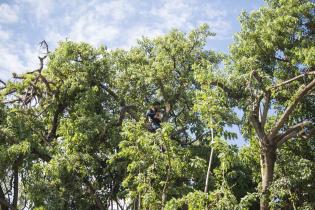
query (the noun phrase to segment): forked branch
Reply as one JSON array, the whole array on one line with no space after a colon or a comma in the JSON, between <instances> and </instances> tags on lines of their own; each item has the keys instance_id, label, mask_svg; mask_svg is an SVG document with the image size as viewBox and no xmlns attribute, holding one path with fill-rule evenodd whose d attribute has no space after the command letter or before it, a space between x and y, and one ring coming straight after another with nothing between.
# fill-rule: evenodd
<instances>
[{"instance_id":1,"label":"forked branch","mask_svg":"<svg viewBox=\"0 0 315 210\"><path fill-rule=\"evenodd\" d=\"M292 101L286 109L280 118L276 123L272 130L270 131L269 136L270 139L274 138L287 121L292 112L294 111L298 104L302 99L302 98L310 92L315 86L315 79L313 79L310 83L305 86L303 86L299 89L297 93L294 97Z\"/></svg>"}]
</instances>

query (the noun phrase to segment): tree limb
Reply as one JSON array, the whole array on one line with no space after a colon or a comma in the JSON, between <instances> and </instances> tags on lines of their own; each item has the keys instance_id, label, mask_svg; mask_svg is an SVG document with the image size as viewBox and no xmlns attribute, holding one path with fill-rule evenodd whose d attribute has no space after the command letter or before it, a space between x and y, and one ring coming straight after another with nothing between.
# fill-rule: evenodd
<instances>
[{"instance_id":1,"label":"tree limb","mask_svg":"<svg viewBox=\"0 0 315 210\"><path fill-rule=\"evenodd\" d=\"M309 139L315 132L315 127L313 127L308 133L306 130L302 129L299 131L296 130L291 132L291 133L287 135L281 139L277 142L277 146L279 147L287 141L293 138L294 137L298 138L300 137L304 139L305 140Z\"/></svg>"},{"instance_id":2,"label":"tree limb","mask_svg":"<svg viewBox=\"0 0 315 210\"><path fill-rule=\"evenodd\" d=\"M8 202L5 197L5 195L1 186L0 184L0 209L5 210L9 210L9 209L11 206Z\"/></svg>"},{"instance_id":3,"label":"tree limb","mask_svg":"<svg viewBox=\"0 0 315 210\"><path fill-rule=\"evenodd\" d=\"M129 113L133 119L136 119L134 120L138 121L138 118L132 110L137 108L136 107L135 105L126 105L120 108L120 117L118 123L115 125L119 126L121 125L126 116L126 113Z\"/></svg>"},{"instance_id":4,"label":"tree limb","mask_svg":"<svg viewBox=\"0 0 315 210\"><path fill-rule=\"evenodd\" d=\"M37 156L44 161L49 162L52 158L50 155L40 152L38 149L34 148L32 148L32 154L36 155Z\"/></svg>"},{"instance_id":5,"label":"tree limb","mask_svg":"<svg viewBox=\"0 0 315 210\"><path fill-rule=\"evenodd\" d=\"M120 100L119 96L112 90L106 85L102 84L100 84L101 88L102 88L118 102L120 103L120 116L118 122L114 125L120 126L125 118L126 117L126 113L130 114L130 115L133 119L138 120L138 118L134 112L132 111L137 108L135 105L126 105L124 100Z\"/></svg>"},{"instance_id":6,"label":"tree limb","mask_svg":"<svg viewBox=\"0 0 315 210\"><path fill-rule=\"evenodd\" d=\"M53 116L52 122L52 126L49 132L48 133L46 138L48 142L52 141L56 136L56 132L58 127L58 123L60 114L62 114L66 107L65 105L60 103L61 104L58 104L57 110L55 112Z\"/></svg>"},{"instance_id":7,"label":"tree limb","mask_svg":"<svg viewBox=\"0 0 315 210\"><path fill-rule=\"evenodd\" d=\"M307 72L304 74L299 75L295 77L280 83L272 86L272 87L269 88L271 89L275 89L279 87L283 86L292 82L301 78L302 78L307 75L315 75L315 71L310 71L308 72Z\"/></svg>"},{"instance_id":8,"label":"tree limb","mask_svg":"<svg viewBox=\"0 0 315 210\"><path fill-rule=\"evenodd\" d=\"M287 121L289 117L294 110L298 104L307 93L315 87L315 79L313 79L308 85L304 86L301 87L298 91L296 96L294 96L292 103L287 107L285 111L275 125L271 130L268 136L270 138L268 139L273 139L279 131Z\"/></svg>"},{"instance_id":9,"label":"tree limb","mask_svg":"<svg viewBox=\"0 0 315 210\"><path fill-rule=\"evenodd\" d=\"M264 139L265 135L264 131L263 130L257 114L251 114L250 121L254 128L257 134L259 139L262 140Z\"/></svg>"},{"instance_id":10,"label":"tree limb","mask_svg":"<svg viewBox=\"0 0 315 210\"><path fill-rule=\"evenodd\" d=\"M17 208L18 201L19 187L19 182L18 167L19 163L17 161L13 166L13 174L14 178L13 191L14 191L12 205L15 208Z\"/></svg>"},{"instance_id":11,"label":"tree limb","mask_svg":"<svg viewBox=\"0 0 315 210\"><path fill-rule=\"evenodd\" d=\"M221 82L216 80L217 81L212 81L210 84L210 86L216 86L220 88L231 98L235 100L239 100L243 95L244 97L244 91L240 89L237 91L229 87L225 84Z\"/></svg>"},{"instance_id":12,"label":"tree limb","mask_svg":"<svg viewBox=\"0 0 315 210\"><path fill-rule=\"evenodd\" d=\"M293 132L293 135L304 129L305 127L312 124L312 122L307 120L302 122L296 124L289 127L285 132L277 134L275 137L277 140L278 141L282 141L282 139L287 138L288 135L290 137Z\"/></svg>"},{"instance_id":13,"label":"tree limb","mask_svg":"<svg viewBox=\"0 0 315 210\"><path fill-rule=\"evenodd\" d=\"M270 107L271 96L271 92L269 91L268 90L264 96L263 112L262 112L260 121L262 129L263 127L264 129L266 121L268 113L268 111Z\"/></svg>"},{"instance_id":14,"label":"tree limb","mask_svg":"<svg viewBox=\"0 0 315 210\"><path fill-rule=\"evenodd\" d=\"M94 200L99 210L104 210L106 209L102 203L101 199L97 196L96 191L92 185L88 180L86 177L84 180L84 182L86 185L88 189L90 194Z\"/></svg>"},{"instance_id":15,"label":"tree limb","mask_svg":"<svg viewBox=\"0 0 315 210\"><path fill-rule=\"evenodd\" d=\"M4 87L0 87L0 90L2 90L6 88L6 83L0 79L0 82L3 86Z\"/></svg>"},{"instance_id":16,"label":"tree limb","mask_svg":"<svg viewBox=\"0 0 315 210\"><path fill-rule=\"evenodd\" d=\"M266 90L262 77L259 75L257 70L254 70L252 73L253 77L258 81L264 91L265 93L266 91Z\"/></svg>"}]
</instances>

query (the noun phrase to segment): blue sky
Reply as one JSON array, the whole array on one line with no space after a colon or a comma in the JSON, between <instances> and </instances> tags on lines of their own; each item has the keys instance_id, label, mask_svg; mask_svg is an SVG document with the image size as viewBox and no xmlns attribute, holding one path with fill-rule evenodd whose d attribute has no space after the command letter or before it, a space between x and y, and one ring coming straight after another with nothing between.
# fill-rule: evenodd
<instances>
[{"instance_id":1,"label":"blue sky","mask_svg":"<svg viewBox=\"0 0 315 210\"><path fill-rule=\"evenodd\" d=\"M9 78L12 72L22 72L36 68L38 64L39 42L45 39L52 50L60 40L86 41L96 47L104 43L109 49L122 48L127 49L136 44L136 40L142 36L153 37L164 34L173 28L177 28L186 32L204 23L208 24L217 35L209 39L207 47L217 51L228 52L228 46L233 42L233 34L241 29L237 18L242 10L250 12L264 5L263 0L149 0L115 0L109 1L93 0L0 0L0 78L5 80ZM244 143L237 141L238 146ZM233 130L238 130L234 126Z\"/></svg>"},{"instance_id":2,"label":"blue sky","mask_svg":"<svg viewBox=\"0 0 315 210\"><path fill-rule=\"evenodd\" d=\"M258 8L264 4L263 0L173 0L158 0L154 1L136 0L117 0L113 1L89 0L0 0L0 78L6 79L14 72L21 72L35 68L38 63L37 57L39 49L39 42L45 39L48 43L51 49L55 48L59 40L67 39L77 41L84 41L96 46L104 44L110 49L119 48L127 48L135 44L137 39L143 35L150 37L164 34L173 28L178 28L184 31L188 31L203 23L208 23L212 31L218 33L216 37L209 39L208 47L215 50L227 52L228 46L232 41L233 33L239 31L240 27L237 18L242 10L250 11Z\"/></svg>"}]
</instances>

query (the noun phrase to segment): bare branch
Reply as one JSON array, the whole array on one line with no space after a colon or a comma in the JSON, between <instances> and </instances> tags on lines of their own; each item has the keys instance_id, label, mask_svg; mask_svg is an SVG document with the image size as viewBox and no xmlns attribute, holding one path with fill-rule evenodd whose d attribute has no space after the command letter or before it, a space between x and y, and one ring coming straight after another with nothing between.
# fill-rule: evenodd
<instances>
[{"instance_id":1,"label":"bare branch","mask_svg":"<svg viewBox=\"0 0 315 210\"><path fill-rule=\"evenodd\" d=\"M44 40L40 42L40 47L41 45L42 49L43 47L46 52L45 53L46 55L50 53L48 45L46 41Z\"/></svg>"},{"instance_id":2,"label":"bare branch","mask_svg":"<svg viewBox=\"0 0 315 210\"><path fill-rule=\"evenodd\" d=\"M260 140L263 140L265 136L264 128L262 126L261 122L259 120L259 109L262 98L262 96L256 98L256 101L250 116L250 121L254 128Z\"/></svg>"},{"instance_id":3,"label":"bare branch","mask_svg":"<svg viewBox=\"0 0 315 210\"><path fill-rule=\"evenodd\" d=\"M261 125L259 121L258 116L254 115L252 115L250 119L250 121L254 128L260 140L263 140L265 136L265 135L262 129Z\"/></svg>"},{"instance_id":4,"label":"bare branch","mask_svg":"<svg viewBox=\"0 0 315 210\"><path fill-rule=\"evenodd\" d=\"M307 93L315 87L315 79L313 79L309 84L300 88L297 93L296 96L294 96L293 100L289 106L287 107L285 111L275 125L271 130L269 135L269 139L273 139L279 131L287 121L289 117L294 110L298 104Z\"/></svg>"},{"instance_id":5,"label":"bare branch","mask_svg":"<svg viewBox=\"0 0 315 210\"><path fill-rule=\"evenodd\" d=\"M279 141L280 141L284 138L286 138L286 136L293 134L291 133L296 133L302 130L307 126L312 124L312 122L308 120L306 120L304 121L291 126L282 133L277 134L275 137Z\"/></svg>"},{"instance_id":6,"label":"bare branch","mask_svg":"<svg viewBox=\"0 0 315 210\"><path fill-rule=\"evenodd\" d=\"M0 79L0 83L4 85L5 86L0 88L4 88L6 85L6 83L2 80Z\"/></svg>"},{"instance_id":7,"label":"bare branch","mask_svg":"<svg viewBox=\"0 0 315 210\"><path fill-rule=\"evenodd\" d=\"M262 112L260 121L261 123L261 127L264 128L265 126L266 121L269 108L270 108L271 94L270 90L269 92L268 90L264 97L263 111Z\"/></svg>"},{"instance_id":8,"label":"bare branch","mask_svg":"<svg viewBox=\"0 0 315 210\"><path fill-rule=\"evenodd\" d=\"M315 127L314 127L309 131L308 131L304 129L302 129L299 131L296 130L287 135L281 139L277 142L277 146L279 147L287 141L295 137L298 138L303 138L305 140L309 139L310 137L314 135L315 131Z\"/></svg>"},{"instance_id":9,"label":"bare branch","mask_svg":"<svg viewBox=\"0 0 315 210\"><path fill-rule=\"evenodd\" d=\"M308 72L307 72L304 74L299 75L295 77L280 83L272 86L270 89L275 89L290 83L301 78L305 77L307 75L315 75L315 71L310 71Z\"/></svg>"},{"instance_id":10,"label":"bare branch","mask_svg":"<svg viewBox=\"0 0 315 210\"><path fill-rule=\"evenodd\" d=\"M24 100L21 98L16 98L18 99L14 99L7 101L1 102L4 104L12 104L16 102L21 102Z\"/></svg>"}]
</instances>

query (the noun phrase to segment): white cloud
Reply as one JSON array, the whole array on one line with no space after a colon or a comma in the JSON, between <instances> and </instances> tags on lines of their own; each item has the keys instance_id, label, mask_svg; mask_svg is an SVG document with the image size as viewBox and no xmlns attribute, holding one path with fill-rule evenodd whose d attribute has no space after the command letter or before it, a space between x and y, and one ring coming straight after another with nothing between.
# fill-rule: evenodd
<instances>
[{"instance_id":1,"label":"white cloud","mask_svg":"<svg viewBox=\"0 0 315 210\"><path fill-rule=\"evenodd\" d=\"M71 26L70 32L68 36L69 39L76 41L82 41L90 43L96 46L105 43L103 42L108 42L112 41L118 36L119 30L118 28L108 24L108 23L98 20L97 16L93 14L88 14L78 19L78 21L74 22L72 28Z\"/></svg>"},{"instance_id":2,"label":"white cloud","mask_svg":"<svg viewBox=\"0 0 315 210\"><path fill-rule=\"evenodd\" d=\"M18 17L17 13L16 8L7 4L3 3L4 4L0 4L0 23L14 23L18 21Z\"/></svg>"},{"instance_id":3,"label":"white cloud","mask_svg":"<svg viewBox=\"0 0 315 210\"><path fill-rule=\"evenodd\" d=\"M192 16L193 12L193 7L186 2L188 1L180 0L176 0L172 1L165 1L162 7L160 8L152 8L150 12L153 15L160 19L161 23L161 25L159 25L165 29L176 28L182 28L182 27L190 22L190 17Z\"/></svg>"},{"instance_id":4,"label":"white cloud","mask_svg":"<svg viewBox=\"0 0 315 210\"><path fill-rule=\"evenodd\" d=\"M107 44L104 42L110 42L115 39L115 38L118 34L120 30L115 27L101 24L95 24L91 25L83 23L79 23L74 26L74 27L69 35L69 39L76 41L82 41L87 42L95 46L97 46L101 44Z\"/></svg>"},{"instance_id":5,"label":"white cloud","mask_svg":"<svg viewBox=\"0 0 315 210\"><path fill-rule=\"evenodd\" d=\"M209 19L213 19L221 17L222 19L222 17L226 17L227 15L227 11L223 9L219 8L217 8L219 7L213 4L207 3L206 4L201 6L201 8L198 8L204 11L207 18Z\"/></svg>"},{"instance_id":6,"label":"white cloud","mask_svg":"<svg viewBox=\"0 0 315 210\"><path fill-rule=\"evenodd\" d=\"M3 43L5 42L0 43L0 53L1 57L0 62L0 77L1 79L6 78L8 78L12 72L21 73L27 71L34 70L38 65L38 48L37 50L35 46L32 46L28 44L23 43L19 41L18 43Z\"/></svg>"},{"instance_id":7,"label":"white cloud","mask_svg":"<svg viewBox=\"0 0 315 210\"><path fill-rule=\"evenodd\" d=\"M35 15L38 22L40 22L48 17L54 10L55 2L57 1L49 0L24 0L21 2L26 3L27 9L29 9L30 14Z\"/></svg>"},{"instance_id":8,"label":"white cloud","mask_svg":"<svg viewBox=\"0 0 315 210\"><path fill-rule=\"evenodd\" d=\"M126 49L130 48L131 46L135 46L138 40L142 38L142 36L146 37L151 38L162 35L163 33L162 29L150 27L151 26L135 26L131 28L125 33L127 38L124 43L123 43L120 45L115 47L118 47Z\"/></svg>"},{"instance_id":9,"label":"white cloud","mask_svg":"<svg viewBox=\"0 0 315 210\"><path fill-rule=\"evenodd\" d=\"M216 33L217 35L213 38L219 38L224 37L230 35L232 36L231 32L232 28L231 23L228 21L222 18L219 18L219 19L212 21L214 20L208 20L206 23L210 26L210 30Z\"/></svg>"},{"instance_id":10,"label":"white cloud","mask_svg":"<svg viewBox=\"0 0 315 210\"><path fill-rule=\"evenodd\" d=\"M11 35L12 34L8 31L3 30L1 26L0 27L0 40L5 41L9 39Z\"/></svg>"},{"instance_id":11,"label":"white cloud","mask_svg":"<svg viewBox=\"0 0 315 210\"><path fill-rule=\"evenodd\" d=\"M232 27L229 17L228 8L223 7L220 3L213 1L185 0L160 0L149 3L141 0L112 0L108 1L96 0L85 1L83 0L69 1L59 0L17 0L10 3L4 4L0 4L0 23L18 23L8 27L6 25L0 26L0 52L2 56L0 63L0 71L16 71L35 68L38 65L36 48L41 40L46 39L52 51L56 47L58 41L67 39L77 41L84 41L98 47L101 44L105 44L112 49L116 47L129 48L135 45L137 40L143 36L154 37L167 33L172 28L178 28L181 30L188 31L203 23L208 23L212 31L216 32L217 36L213 39L228 40L232 33ZM16 26L20 28L13 28Z\"/></svg>"},{"instance_id":12,"label":"white cloud","mask_svg":"<svg viewBox=\"0 0 315 210\"><path fill-rule=\"evenodd\" d=\"M19 72L25 71L25 68L23 64L20 59L19 55L12 52L11 51L10 49L4 47L0 47L0 52L1 56L0 63L0 72ZM3 74L1 73L1 78L9 76L8 74Z\"/></svg>"},{"instance_id":13,"label":"white cloud","mask_svg":"<svg viewBox=\"0 0 315 210\"><path fill-rule=\"evenodd\" d=\"M87 42L95 46L102 44L108 45L122 38L122 31L126 30L122 25L123 21L132 16L135 12L135 7L129 1L123 0L102 2L102 1L95 0L87 3L81 2L83 4L77 3L75 4L71 3L63 5L65 10L66 15L59 17L53 19L49 18L45 27L46 35L46 39L54 42L53 45L60 40L63 40L67 38L74 41L82 41ZM73 9L66 9L68 8L75 8Z\"/></svg>"},{"instance_id":14,"label":"white cloud","mask_svg":"<svg viewBox=\"0 0 315 210\"><path fill-rule=\"evenodd\" d=\"M101 15L105 16L110 17L112 21L120 21L126 18L131 14L136 11L135 10L134 6L128 1L126 0L118 0L114 1L106 2L99 3L101 2L94 3L95 13Z\"/></svg>"},{"instance_id":15,"label":"white cloud","mask_svg":"<svg viewBox=\"0 0 315 210\"><path fill-rule=\"evenodd\" d=\"M155 25L165 32L173 28L179 28L186 31L190 30L199 25L206 23L210 26L211 31L215 32L217 34L216 39L221 39L231 33L232 26L228 19L228 14L227 10L220 8L218 4L211 3L192 0L176 0L172 1L165 1L161 8L152 8L150 12L155 18L161 22Z\"/></svg>"}]
</instances>

